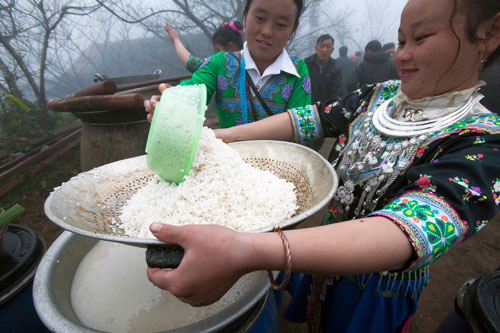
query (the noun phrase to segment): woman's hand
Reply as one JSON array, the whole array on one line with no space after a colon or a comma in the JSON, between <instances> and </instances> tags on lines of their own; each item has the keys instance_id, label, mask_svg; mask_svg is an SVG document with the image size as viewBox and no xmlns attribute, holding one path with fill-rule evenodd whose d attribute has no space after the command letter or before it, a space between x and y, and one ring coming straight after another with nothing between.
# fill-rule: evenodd
<instances>
[{"instance_id":1,"label":"woman's hand","mask_svg":"<svg viewBox=\"0 0 500 333\"><path fill-rule=\"evenodd\" d=\"M158 95L153 95L149 100L145 100L144 102L144 106L146 110L147 114L147 119L149 123L151 123L154 112L156 105L156 103L160 100L160 96Z\"/></svg>"},{"instance_id":2,"label":"woman's hand","mask_svg":"<svg viewBox=\"0 0 500 333\"><path fill-rule=\"evenodd\" d=\"M169 38L174 45L176 41L180 40L180 39L179 35L175 29L171 27L171 25L167 22L165 22L165 24L164 28L167 33L169 37Z\"/></svg>"},{"instance_id":3,"label":"woman's hand","mask_svg":"<svg viewBox=\"0 0 500 333\"><path fill-rule=\"evenodd\" d=\"M225 227L212 225L199 225L177 226L155 223L150 228L154 236L166 243L179 245L184 248L184 256L178 268L171 270L166 270L148 267L147 274L150 281L158 287L169 291L181 300L194 306L202 306L210 304L220 299L242 275L246 273L244 266L246 261L240 235L244 234Z\"/></svg>"},{"instance_id":4,"label":"woman's hand","mask_svg":"<svg viewBox=\"0 0 500 333\"><path fill-rule=\"evenodd\" d=\"M166 22L164 28L168 35L170 40L174 46L176 51L177 56L185 67L187 63L191 54L185 47L182 42L179 35L176 30L172 28L168 22Z\"/></svg>"},{"instance_id":5,"label":"woman's hand","mask_svg":"<svg viewBox=\"0 0 500 333\"><path fill-rule=\"evenodd\" d=\"M145 100L144 102L144 106L148 114L147 117L147 121L151 123L154 112L156 105L156 104L160 99L161 96L157 95L153 95L149 100ZM163 83L159 85L158 89L160 93L161 93L166 89L171 87L171 85L164 83Z\"/></svg>"},{"instance_id":6,"label":"woman's hand","mask_svg":"<svg viewBox=\"0 0 500 333\"><path fill-rule=\"evenodd\" d=\"M234 130L234 127L229 127L231 128L223 128L215 129L213 130L216 137L220 139L224 142L227 143L236 141L236 140L233 134Z\"/></svg>"}]
</instances>

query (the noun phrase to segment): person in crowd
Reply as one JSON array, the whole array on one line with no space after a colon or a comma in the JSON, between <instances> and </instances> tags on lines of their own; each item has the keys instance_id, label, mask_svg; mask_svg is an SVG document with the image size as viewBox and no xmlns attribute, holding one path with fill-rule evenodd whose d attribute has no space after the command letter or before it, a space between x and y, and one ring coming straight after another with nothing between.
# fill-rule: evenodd
<instances>
[{"instance_id":1,"label":"person in crowd","mask_svg":"<svg viewBox=\"0 0 500 333\"><path fill-rule=\"evenodd\" d=\"M318 37L315 48L315 54L308 57L305 60L309 73L311 81L312 91L311 97L313 102L318 102L325 101L329 99L339 99L342 95L342 75L340 70L335 61L331 56L334 50L334 38L328 34L324 34Z\"/></svg>"},{"instance_id":2,"label":"person in crowd","mask_svg":"<svg viewBox=\"0 0 500 333\"><path fill-rule=\"evenodd\" d=\"M498 58L500 41L500 2L487 0L409 0L402 11L395 60L401 79L367 85L340 100L291 109L286 112L249 124L215 131L217 136L227 142L248 139L313 140L325 135L338 137L334 150L337 155L333 165L339 177L339 186L331 203L327 223L322 226L266 233L245 233L214 225L173 226L160 223L151 224L150 229L156 237L166 243L180 244L186 252L179 268L169 270L147 268L148 279L156 286L168 290L185 302L197 306L209 304L217 300L244 274L255 270L280 270L306 273L289 306L286 316L295 321L307 321L312 331L337 332L407 332L420 295L429 278L429 265L485 227L498 212L500 203L500 118L480 104L478 73ZM301 125L309 127L312 120L314 128L299 136Z\"/></svg>"},{"instance_id":3,"label":"person in crowd","mask_svg":"<svg viewBox=\"0 0 500 333\"><path fill-rule=\"evenodd\" d=\"M214 47L217 52L223 51L230 52L237 52L243 48L243 26L241 22L237 21L231 21L228 23L224 22L215 32L212 37L212 42ZM168 35L170 40L174 46L179 59L186 68L191 72L193 72L197 70L206 59L194 56L188 51L182 42L178 33L168 22L166 22L164 28Z\"/></svg>"},{"instance_id":4,"label":"person in crowd","mask_svg":"<svg viewBox=\"0 0 500 333\"><path fill-rule=\"evenodd\" d=\"M382 50L385 52L389 53L389 54L392 60L393 59L395 54L395 43L391 42L387 43L382 46Z\"/></svg>"},{"instance_id":5,"label":"person in crowd","mask_svg":"<svg viewBox=\"0 0 500 333\"><path fill-rule=\"evenodd\" d=\"M347 46L341 46L339 49L339 56L336 60L336 64L340 70L341 71L342 79L342 96L344 96L348 93L347 84L347 80L350 75L350 74L354 69L356 65L354 61L350 58L347 56L348 52L348 50Z\"/></svg>"},{"instance_id":6,"label":"person in crowd","mask_svg":"<svg viewBox=\"0 0 500 333\"><path fill-rule=\"evenodd\" d=\"M351 57L356 64L360 64L363 60L363 55L361 51L356 51Z\"/></svg>"},{"instance_id":7,"label":"person in crowd","mask_svg":"<svg viewBox=\"0 0 500 333\"><path fill-rule=\"evenodd\" d=\"M304 5L303 0L247 0L244 9L244 26L246 38L243 49L237 53L220 52L206 59L194 73L191 79L181 82L180 85L205 84L207 91L207 102L215 94L216 105L221 129L260 120L274 114L282 113L288 109L306 105L311 103L311 84L305 61L289 56L285 47L298 27L300 15ZM159 96L153 96L150 100L146 100L144 104L150 121Z\"/></svg>"},{"instance_id":8,"label":"person in crowd","mask_svg":"<svg viewBox=\"0 0 500 333\"><path fill-rule=\"evenodd\" d=\"M310 76L312 89L311 98L313 102L318 102L325 101L332 98L336 99L342 97L342 75L334 60L330 57L334 50L334 38L328 34L324 34L318 37L315 48L315 53L307 58L305 60ZM324 139L321 139L307 144L318 152L324 143Z\"/></svg>"},{"instance_id":9,"label":"person in crowd","mask_svg":"<svg viewBox=\"0 0 500 333\"><path fill-rule=\"evenodd\" d=\"M365 84L369 84L392 79L398 79L399 76L393 61L388 53L383 51L380 41L374 40L368 42L365 48L364 60L351 73L348 79L347 87L349 91L353 91L359 88Z\"/></svg>"}]
</instances>

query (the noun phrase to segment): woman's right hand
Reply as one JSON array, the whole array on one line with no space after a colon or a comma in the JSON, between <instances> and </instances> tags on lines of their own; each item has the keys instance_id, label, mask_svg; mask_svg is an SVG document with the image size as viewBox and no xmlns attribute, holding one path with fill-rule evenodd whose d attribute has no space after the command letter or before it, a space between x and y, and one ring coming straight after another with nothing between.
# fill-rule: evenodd
<instances>
[{"instance_id":1,"label":"woman's right hand","mask_svg":"<svg viewBox=\"0 0 500 333\"><path fill-rule=\"evenodd\" d=\"M147 117L147 121L151 123L154 112L156 105L156 104L160 99L161 95L153 95L149 100L145 100L144 102L144 106L148 114ZM159 85L158 89L161 94L165 89L172 87L171 86L171 85L164 83L163 83Z\"/></svg>"},{"instance_id":2,"label":"woman's right hand","mask_svg":"<svg viewBox=\"0 0 500 333\"><path fill-rule=\"evenodd\" d=\"M247 243L242 241L244 234L225 227L213 225L198 225L176 226L154 223L150 228L154 236L168 244L177 244L184 248L184 256L178 268L169 270L147 267L148 278L155 286L169 291L181 300L194 306L202 306L210 304L220 299L241 276L249 272L246 268L248 249L243 246Z\"/></svg>"}]
</instances>

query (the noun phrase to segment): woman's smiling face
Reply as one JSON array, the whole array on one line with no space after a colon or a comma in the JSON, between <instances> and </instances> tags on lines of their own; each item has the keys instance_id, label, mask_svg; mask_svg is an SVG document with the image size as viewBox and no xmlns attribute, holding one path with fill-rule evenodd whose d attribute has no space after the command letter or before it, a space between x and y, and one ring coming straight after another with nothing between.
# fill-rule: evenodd
<instances>
[{"instance_id":1,"label":"woman's smiling face","mask_svg":"<svg viewBox=\"0 0 500 333\"><path fill-rule=\"evenodd\" d=\"M244 16L245 32L248 48L259 70L262 74L266 68L274 62L288 42L296 28L296 21L298 13L298 8L293 0L253 0L248 10Z\"/></svg>"},{"instance_id":2,"label":"woman's smiling face","mask_svg":"<svg viewBox=\"0 0 500 333\"><path fill-rule=\"evenodd\" d=\"M401 78L401 88L404 93L413 99L442 94L447 92L456 91L472 87L477 80L479 64L481 59L480 44L471 42L466 33L466 17L458 11L452 19L454 0L410 0L404 9L401 16L401 22L398 34L399 44L395 57L395 63Z\"/></svg>"}]
</instances>

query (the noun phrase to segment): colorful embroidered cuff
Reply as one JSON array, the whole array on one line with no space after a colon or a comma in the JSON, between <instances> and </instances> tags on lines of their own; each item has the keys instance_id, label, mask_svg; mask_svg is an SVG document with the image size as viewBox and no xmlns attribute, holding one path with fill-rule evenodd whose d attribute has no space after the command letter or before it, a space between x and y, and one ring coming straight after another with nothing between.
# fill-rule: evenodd
<instances>
[{"instance_id":1,"label":"colorful embroidered cuff","mask_svg":"<svg viewBox=\"0 0 500 333\"><path fill-rule=\"evenodd\" d=\"M294 108L287 111L289 113L293 128L294 132L295 142L302 144L306 142L320 139L324 137L319 114L316 105L306 105L308 106Z\"/></svg>"},{"instance_id":2,"label":"colorful embroidered cuff","mask_svg":"<svg viewBox=\"0 0 500 333\"><path fill-rule=\"evenodd\" d=\"M193 73L201 66L202 62L205 59L190 55L186 64L186 69L191 72Z\"/></svg>"},{"instance_id":3,"label":"colorful embroidered cuff","mask_svg":"<svg viewBox=\"0 0 500 333\"><path fill-rule=\"evenodd\" d=\"M411 191L398 198L382 209L371 213L370 216L378 215L386 217L398 224L402 230L406 233L418 257L405 271L413 270L427 266L448 251L448 249L457 245L463 241L468 228L466 221L461 220L456 211L445 201L441 198L430 192L416 191Z\"/></svg>"}]
</instances>

